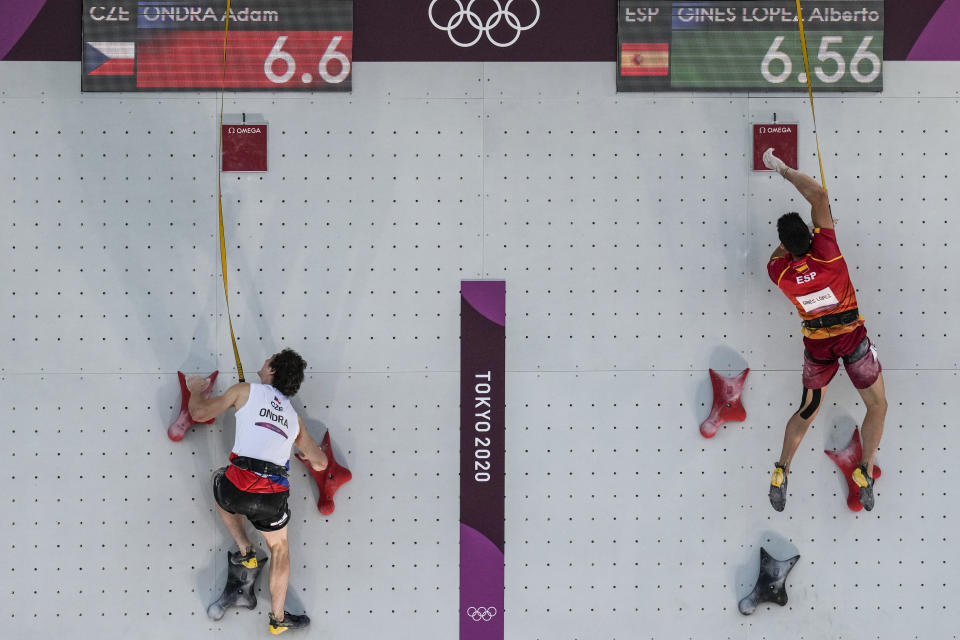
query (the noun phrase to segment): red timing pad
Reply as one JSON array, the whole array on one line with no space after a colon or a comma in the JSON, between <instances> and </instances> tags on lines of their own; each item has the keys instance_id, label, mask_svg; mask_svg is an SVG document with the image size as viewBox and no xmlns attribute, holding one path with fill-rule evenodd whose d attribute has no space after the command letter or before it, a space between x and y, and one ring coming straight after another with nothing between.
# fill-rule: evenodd
<instances>
[{"instance_id":1,"label":"red timing pad","mask_svg":"<svg viewBox=\"0 0 960 640\"><path fill-rule=\"evenodd\" d=\"M729 378L721 376L711 369L709 371L713 389L713 404L711 412L707 419L701 424L700 431L704 438L713 438L720 426L727 422L737 422L746 420L746 412L741 402L741 394L745 381L750 369L748 368L736 376Z\"/></svg>"},{"instance_id":2,"label":"red timing pad","mask_svg":"<svg viewBox=\"0 0 960 640\"><path fill-rule=\"evenodd\" d=\"M267 140L268 126L264 124L226 124L221 126L221 164L222 171L267 171Z\"/></svg>"},{"instance_id":3,"label":"red timing pad","mask_svg":"<svg viewBox=\"0 0 960 640\"><path fill-rule=\"evenodd\" d=\"M775 155L791 168L798 169L798 125L794 124L757 124L753 125L753 170L758 171L768 171L762 161L763 154L769 148L773 148Z\"/></svg>"},{"instance_id":4,"label":"red timing pad","mask_svg":"<svg viewBox=\"0 0 960 640\"><path fill-rule=\"evenodd\" d=\"M137 45L137 88L240 88L279 89L301 88L312 89L335 85L348 79L352 70L352 31L231 31L227 39L226 72L223 71L224 49L224 32L193 31L187 32L159 33L142 38Z\"/></svg>"}]
</instances>

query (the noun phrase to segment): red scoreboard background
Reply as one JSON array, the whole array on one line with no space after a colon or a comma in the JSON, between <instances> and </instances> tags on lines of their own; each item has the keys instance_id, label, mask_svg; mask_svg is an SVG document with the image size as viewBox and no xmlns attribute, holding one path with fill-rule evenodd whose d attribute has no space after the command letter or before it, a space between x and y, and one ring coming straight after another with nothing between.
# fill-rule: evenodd
<instances>
[{"instance_id":1,"label":"red scoreboard background","mask_svg":"<svg viewBox=\"0 0 960 640\"><path fill-rule=\"evenodd\" d=\"M84 0L82 91L238 90L351 90L353 52L353 0L285 0L233 1L228 15L225 0ZM226 26L226 53L224 57L225 31Z\"/></svg>"}]
</instances>

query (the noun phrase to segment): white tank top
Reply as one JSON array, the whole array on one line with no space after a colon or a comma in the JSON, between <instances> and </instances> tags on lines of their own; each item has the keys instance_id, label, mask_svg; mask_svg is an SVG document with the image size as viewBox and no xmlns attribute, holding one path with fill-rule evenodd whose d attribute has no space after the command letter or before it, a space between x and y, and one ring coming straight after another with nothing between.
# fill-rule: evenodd
<instances>
[{"instance_id":1,"label":"white tank top","mask_svg":"<svg viewBox=\"0 0 960 640\"><path fill-rule=\"evenodd\" d=\"M233 454L263 460L285 467L289 461L292 446L299 433L299 420L290 400L270 385L250 383L250 394L248 400L235 414L236 424L236 433Z\"/></svg>"}]
</instances>

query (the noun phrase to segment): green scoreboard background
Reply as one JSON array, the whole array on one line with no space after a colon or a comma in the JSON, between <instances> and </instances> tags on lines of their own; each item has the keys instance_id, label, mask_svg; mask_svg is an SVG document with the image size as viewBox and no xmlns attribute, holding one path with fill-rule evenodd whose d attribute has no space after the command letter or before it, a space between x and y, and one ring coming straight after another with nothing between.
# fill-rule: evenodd
<instances>
[{"instance_id":1,"label":"green scoreboard background","mask_svg":"<svg viewBox=\"0 0 960 640\"><path fill-rule=\"evenodd\" d=\"M618 0L618 91L807 91L796 6L793 0L765 2L679 2ZM882 69L884 5L882 0L836 0L831 2L805 1L801 3L813 86L816 91L882 91Z\"/></svg>"}]
</instances>

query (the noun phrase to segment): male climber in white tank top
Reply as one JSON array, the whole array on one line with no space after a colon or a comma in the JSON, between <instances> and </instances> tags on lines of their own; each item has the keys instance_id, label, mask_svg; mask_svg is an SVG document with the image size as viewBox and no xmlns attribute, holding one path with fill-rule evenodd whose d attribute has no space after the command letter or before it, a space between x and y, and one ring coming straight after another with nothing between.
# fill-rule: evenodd
<instances>
[{"instance_id":1,"label":"male climber in white tank top","mask_svg":"<svg viewBox=\"0 0 960 640\"><path fill-rule=\"evenodd\" d=\"M328 464L326 456L304 427L289 399L296 394L303 380L306 363L300 355L287 348L266 360L258 374L263 384L238 383L229 388L223 395L204 399L203 394L208 384L207 378L193 377L186 382L190 393L189 410L193 420L199 423L213 419L231 407L236 409L236 434L228 468L214 478L214 495L218 511L240 550L230 560L252 569L257 567L256 553L245 531L244 517L263 535L271 553L270 584L272 607L268 628L272 635L307 626L310 619L305 615L294 615L283 610L290 569L287 527L290 517L287 501L289 494L288 472L291 447L295 445L315 470L324 470Z\"/></svg>"}]
</instances>

